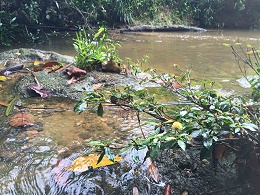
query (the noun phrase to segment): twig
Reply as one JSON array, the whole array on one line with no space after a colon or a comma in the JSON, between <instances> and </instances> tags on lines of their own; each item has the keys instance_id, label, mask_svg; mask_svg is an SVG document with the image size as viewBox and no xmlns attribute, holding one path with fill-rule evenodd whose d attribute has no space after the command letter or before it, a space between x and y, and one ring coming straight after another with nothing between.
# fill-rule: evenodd
<instances>
[{"instance_id":1,"label":"twig","mask_svg":"<svg viewBox=\"0 0 260 195\"><path fill-rule=\"evenodd\" d=\"M71 63L66 65L61 68L60 68L54 72L60 72L64 70L73 64L75 63L73 62Z\"/></svg>"},{"instance_id":2,"label":"twig","mask_svg":"<svg viewBox=\"0 0 260 195\"><path fill-rule=\"evenodd\" d=\"M26 70L28 70L31 74L35 81L38 86L41 86L37 78L30 69L26 68Z\"/></svg>"}]
</instances>

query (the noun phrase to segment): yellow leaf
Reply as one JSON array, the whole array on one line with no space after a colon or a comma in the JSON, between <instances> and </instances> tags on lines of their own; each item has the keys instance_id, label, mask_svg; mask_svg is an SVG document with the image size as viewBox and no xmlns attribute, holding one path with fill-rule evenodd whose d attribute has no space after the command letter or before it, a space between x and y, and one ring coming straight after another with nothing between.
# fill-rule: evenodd
<instances>
[{"instance_id":1,"label":"yellow leaf","mask_svg":"<svg viewBox=\"0 0 260 195\"><path fill-rule=\"evenodd\" d=\"M223 43L223 45L229 47L230 45L231 44Z\"/></svg>"},{"instance_id":2,"label":"yellow leaf","mask_svg":"<svg viewBox=\"0 0 260 195\"><path fill-rule=\"evenodd\" d=\"M247 43L247 47L252 48L252 45L248 44Z\"/></svg>"},{"instance_id":3,"label":"yellow leaf","mask_svg":"<svg viewBox=\"0 0 260 195\"><path fill-rule=\"evenodd\" d=\"M88 170L90 168L88 167L97 168L103 166L111 165L122 160L122 158L120 157L114 157L114 162L110 161L105 155L102 160L97 165L97 162L100 156L99 154L91 154L87 156L81 156L74 160L70 169L71 171L76 172L83 172Z\"/></svg>"},{"instance_id":4,"label":"yellow leaf","mask_svg":"<svg viewBox=\"0 0 260 195\"><path fill-rule=\"evenodd\" d=\"M36 66L42 63L39 61L34 61L34 65Z\"/></svg>"},{"instance_id":5,"label":"yellow leaf","mask_svg":"<svg viewBox=\"0 0 260 195\"><path fill-rule=\"evenodd\" d=\"M252 49L251 51L246 52L246 54L251 55L249 54L253 54L253 53Z\"/></svg>"},{"instance_id":6,"label":"yellow leaf","mask_svg":"<svg viewBox=\"0 0 260 195\"><path fill-rule=\"evenodd\" d=\"M6 81L6 77L4 76L0 76L0 81Z\"/></svg>"}]
</instances>

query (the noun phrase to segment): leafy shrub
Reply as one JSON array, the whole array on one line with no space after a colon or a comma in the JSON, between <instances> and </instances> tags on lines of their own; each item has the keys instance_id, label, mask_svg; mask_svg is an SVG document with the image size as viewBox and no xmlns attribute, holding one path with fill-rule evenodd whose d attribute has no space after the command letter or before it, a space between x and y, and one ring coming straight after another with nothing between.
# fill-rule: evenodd
<instances>
[{"instance_id":1,"label":"leafy shrub","mask_svg":"<svg viewBox=\"0 0 260 195\"><path fill-rule=\"evenodd\" d=\"M107 39L107 32L105 28L101 27L96 34L92 35L93 34L87 34L86 30L84 29L76 34L76 39L74 39L74 47L78 54L76 58L76 66L83 69L90 68L96 69L94 68L99 65L103 62L111 59L115 61L119 60L117 48L121 45L117 44L115 44L109 39Z\"/></svg>"},{"instance_id":2,"label":"leafy shrub","mask_svg":"<svg viewBox=\"0 0 260 195\"><path fill-rule=\"evenodd\" d=\"M18 25L16 22L16 17L13 17L6 12L2 10L0 10L0 45L11 46L12 43L15 38L15 32Z\"/></svg>"}]
</instances>

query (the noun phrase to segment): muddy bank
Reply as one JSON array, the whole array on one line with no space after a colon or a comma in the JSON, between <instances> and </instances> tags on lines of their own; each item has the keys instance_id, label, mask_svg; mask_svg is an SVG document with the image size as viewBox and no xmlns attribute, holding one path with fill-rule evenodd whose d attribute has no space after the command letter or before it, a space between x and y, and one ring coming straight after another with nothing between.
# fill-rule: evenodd
<instances>
[{"instance_id":1,"label":"muddy bank","mask_svg":"<svg viewBox=\"0 0 260 195\"><path fill-rule=\"evenodd\" d=\"M123 28L119 29L118 30L119 33L130 32L177 32L181 31L184 32L206 32L206 29L201 28L197 27L181 25L165 25L161 26L145 25L140 25L136 26L127 26Z\"/></svg>"}]
</instances>

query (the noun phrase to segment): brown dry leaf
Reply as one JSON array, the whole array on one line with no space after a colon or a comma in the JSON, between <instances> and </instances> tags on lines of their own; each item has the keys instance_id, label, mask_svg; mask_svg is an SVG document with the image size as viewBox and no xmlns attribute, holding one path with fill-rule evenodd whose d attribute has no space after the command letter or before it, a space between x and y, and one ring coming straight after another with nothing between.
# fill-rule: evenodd
<instances>
[{"instance_id":1,"label":"brown dry leaf","mask_svg":"<svg viewBox=\"0 0 260 195\"><path fill-rule=\"evenodd\" d=\"M139 192L137 187L133 187L133 195L139 195Z\"/></svg>"},{"instance_id":2,"label":"brown dry leaf","mask_svg":"<svg viewBox=\"0 0 260 195\"><path fill-rule=\"evenodd\" d=\"M171 195L171 191L172 187L171 184L167 184L164 190L164 194L162 195Z\"/></svg>"},{"instance_id":3,"label":"brown dry leaf","mask_svg":"<svg viewBox=\"0 0 260 195\"><path fill-rule=\"evenodd\" d=\"M44 65L42 66L47 67L52 67L58 65L60 65L60 63L55 61L53 61L49 62L44 63Z\"/></svg>"},{"instance_id":4,"label":"brown dry leaf","mask_svg":"<svg viewBox=\"0 0 260 195\"><path fill-rule=\"evenodd\" d=\"M69 84L73 84L77 82L77 78L74 76L73 76L66 82Z\"/></svg>"},{"instance_id":5,"label":"brown dry leaf","mask_svg":"<svg viewBox=\"0 0 260 195\"><path fill-rule=\"evenodd\" d=\"M27 136L30 138L31 138L35 137L38 133L38 131L36 130L32 130L30 131L26 131Z\"/></svg>"},{"instance_id":6,"label":"brown dry leaf","mask_svg":"<svg viewBox=\"0 0 260 195\"><path fill-rule=\"evenodd\" d=\"M183 190L182 195L188 195L190 194L186 191L184 191Z\"/></svg>"},{"instance_id":7,"label":"brown dry leaf","mask_svg":"<svg viewBox=\"0 0 260 195\"><path fill-rule=\"evenodd\" d=\"M97 165L98 160L100 156L99 154L91 154L87 156L81 156L74 160L71 167L70 168L71 171L76 172L83 172L88 170L90 168L88 167L96 168L104 166L111 165L122 160L122 158L120 157L114 157L114 160L115 162L110 161L105 155L102 160Z\"/></svg>"},{"instance_id":8,"label":"brown dry leaf","mask_svg":"<svg viewBox=\"0 0 260 195\"><path fill-rule=\"evenodd\" d=\"M35 122L34 119L33 115L30 114L25 112L20 112L16 114L10 119L10 125L13 126L21 127L22 126L32 125Z\"/></svg>"},{"instance_id":9,"label":"brown dry leaf","mask_svg":"<svg viewBox=\"0 0 260 195\"><path fill-rule=\"evenodd\" d=\"M98 84L93 84L92 86L94 90L100 89L99 88L103 85L100 83L96 83Z\"/></svg>"},{"instance_id":10,"label":"brown dry leaf","mask_svg":"<svg viewBox=\"0 0 260 195\"><path fill-rule=\"evenodd\" d=\"M78 76L81 75L85 75L88 73L86 71L76 67L70 67L66 69L67 74L70 75Z\"/></svg>"},{"instance_id":11,"label":"brown dry leaf","mask_svg":"<svg viewBox=\"0 0 260 195\"><path fill-rule=\"evenodd\" d=\"M216 151L215 154L215 158L219 160L219 159L226 158L232 151L232 149L231 148L224 145L216 145L215 150Z\"/></svg>"},{"instance_id":12,"label":"brown dry leaf","mask_svg":"<svg viewBox=\"0 0 260 195\"><path fill-rule=\"evenodd\" d=\"M151 157L149 157L146 159L147 167L148 165L148 170L150 174L150 175L153 179L154 181L158 183L159 181L159 173L158 169L154 164L152 161Z\"/></svg>"},{"instance_id":13,"label":"brown dry leaf","mask_svg":"<svg viewBox=\"0 0 260 195\"><path fill-rule=\"evenodd\" d=\"M3 102L0 101L0 105L7 107L8 107L9 103ZM16 110L18 110L20 109L16 106L14 106L15 111ZM1 89L1 85L0 83L0 87Z\"/></svg>"}]
</instances>

